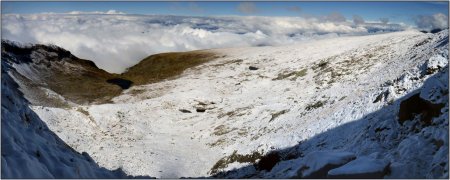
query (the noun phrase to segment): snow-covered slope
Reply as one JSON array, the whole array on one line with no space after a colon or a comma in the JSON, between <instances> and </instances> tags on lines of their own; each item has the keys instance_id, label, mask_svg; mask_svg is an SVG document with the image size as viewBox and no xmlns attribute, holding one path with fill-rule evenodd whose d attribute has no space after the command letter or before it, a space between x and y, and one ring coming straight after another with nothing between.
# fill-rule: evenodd
<instances>
[{"instance_id":1,"label":"snow-covered slope","mask_svg":"<svg viewBox=\"0 0 450 180\"><path fill-rule=\"evenodd\" d=\"M30 104L23 96L22 92L18 90L19 86L10 76L9 72L13 68L7 62L2 61L1 71L2 89L1 133L1 178L125 178L129 177L119 169L113 171L99 167L93 159L85 152L77 152L62 140L51 130L47 126L34 111L30 109Z\"/></svg>"},{"instance_id":2,"label":"snow-covered slope","mask_svg":"<svg viewBox=\"0 0 450 180\"><path fill-rule=\"evenodd\" d=\"M110 169L122 168L129 175L149 175L159 177L197 177L201 176L228 177L347 177L428 178L448 177L448 31L443 31L433 35L414 31L405 31L378 35L324 39L291 46L217 49L209 51L221 56L217 59L187 70L179 78L151 84L132 87L113 99L113 103L96 105L76 105L66 108L35 106L31 107L63 141L79 152L88 152L100 166ZM407 103L401 104L407 100L421 104L422 109L415 109ZM422 114L422 118L413 114Z\"/></svg>"}]
</instances>

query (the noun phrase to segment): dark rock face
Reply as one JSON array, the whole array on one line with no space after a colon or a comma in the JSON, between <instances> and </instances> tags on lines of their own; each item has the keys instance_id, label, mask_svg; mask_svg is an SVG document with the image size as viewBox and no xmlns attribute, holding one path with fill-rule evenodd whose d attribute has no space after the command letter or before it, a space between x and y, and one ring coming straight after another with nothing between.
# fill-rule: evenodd
<instances>
[{"instance_id":1,"label":"dark rock face","mask_svg":"<svg viewBox=\"0 0 450 180\"><path fill-rule=\"evenodd\" d=\"M262 157L257 166L257 169L260 170L265 170L270 171L281 159L280 155L278 153L274 152L272 152Z\"/></svg>"},{"instance_id":2,"label":"dark rock face","mask_svg":"<svg viewBox=\"0 0 450 180\"><path fill-rule=\"evenodd\" d=\"M76 57L71 54L71 52L64 49L60 47L53 45L44 45L40 44L32 45L24 45L22 46L11 41L6 40L2 40L1 44L2 46L2 52L7 52L14 55L17 58L13 59L16 63L28 63L32 62L30 56L33 51L36 51L41 50L50 53L55 53L56 56L52 57L46 57L46 59L53 61L59 61L65 58L73 59L77 59Z\"/></svg>"},{"instance_id":3,"label":"dark rock face","mask_svg":"<svg viewBox=\"0 0 450 180\"><path fill-rule=\"evenodd\" d=\"M421 98L419 93L417 94L412 96L402 102L401 102L399 111L398 116L398 120L402 125L406 120L411 120L420 114L421 116L421 122L422 122L427 125L430 125L433 117L437 117L441 114L440 110L444 107L444 104L434 104L428 101Z\"/></svg>"},{"instance_id":4,"label":"dark rock face","mask_svg":"<svg viewBox=\"0 0 450 180\"><path fill-rule=\"evenodd\" d=\"M431 33L435 34L433 33L437 33L443 30L439 28L435 29L433 29L429 32Z\"/></svg>"},{"instance_id":5,"label":"dark rock face","mask_svg":"<svg viewBox=\"0 0 450 180\"><path fill-rule=\"evenodd\" d=\"M253 66L249 66L249 70L258 70L260 68Z\"/></svg>"},{"instance_id":6,"label":"dark rock face","mask_svg":"<svg viewBox=\"0 0 450 180\"><path fill-rule=\"evenodd\" d=\"M127 88L131 87L132 83L133 83L132 81L120 78L116 78L112 79L108 79L106 82L117 85L123 89L129 89Z\"/></svg>"}]
</instances>

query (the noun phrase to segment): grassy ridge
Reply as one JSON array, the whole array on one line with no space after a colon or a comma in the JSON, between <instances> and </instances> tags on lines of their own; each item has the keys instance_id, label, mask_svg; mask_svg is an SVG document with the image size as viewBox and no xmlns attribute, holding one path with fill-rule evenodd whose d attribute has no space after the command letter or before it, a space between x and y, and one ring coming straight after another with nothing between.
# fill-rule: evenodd
<instances>
[{"instance_id":1,"label":"grassy ridge","mask_svg":"<svg viewBox=\"0 0 450 180\"><path fill-rule=\"evenodd\" d=\"M158 82L162 80L172 78L182 74L183 71L189 68L197 66L210 60L214 58L214 54L209 52L199 51L193 51L189 52L182 52L164 53L152 55L144 59L137 64L131 67L124 73L120 75L121 78L133 81L133 84L138 85L153 83Z\"/></svg>"}]
</instances>

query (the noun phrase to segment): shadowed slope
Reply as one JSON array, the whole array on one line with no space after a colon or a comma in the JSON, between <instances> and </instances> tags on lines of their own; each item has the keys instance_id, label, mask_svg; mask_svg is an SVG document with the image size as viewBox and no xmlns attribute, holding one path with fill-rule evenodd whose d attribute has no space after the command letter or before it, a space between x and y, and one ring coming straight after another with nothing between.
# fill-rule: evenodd
<instances>
[{"instance_id":1,"label":"shadowed slope","mask_svg":"<svg viewBox=\"0 0 450 180\"><path fill-rule=\"evenodd\" d=\"M125 174L120 168L112 171L98 166L94 160L88 154L84 152L80 154L64 142L53 132L49 128L29 106L29 102L23 98L23 93L18 89L19 87L10 76L8 73L12 68L6 62L2 61L1 71L2 87L2 97L1 124L2 130L1 139L2 143L1 150L1 158L2 162L1 171L1 178L135 178Z\"/></svg>"}]
</instances>

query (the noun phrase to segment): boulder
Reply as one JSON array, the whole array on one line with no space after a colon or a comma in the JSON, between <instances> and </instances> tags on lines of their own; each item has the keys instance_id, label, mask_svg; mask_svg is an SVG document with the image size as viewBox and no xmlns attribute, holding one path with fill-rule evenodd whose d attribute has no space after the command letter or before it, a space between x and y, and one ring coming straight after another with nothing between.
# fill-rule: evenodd
<instances>
[{"instance_id":1,"label":"boulder","mask_svg":"<svg viewBox=\"0 0 450 180\"><path fill-rule=\"evenodd\" d=\"M431 57L430 57L427 62L425 66L426 66L426 73L427 75L434 74L436 72L440 69L448 65L448 58L444 57L440 55L435 55Z\"/></svg>"},{"instance_id":2,"label":"boulder","mask_svg":"<svg viewBox=\"0 0 450 180\"><path fill-rule=\"evenodd\" d=\"M315 151L305 156L303 165L302 165L297 172L297 176L300 178L327 178L327 172L332 169L336 168L345 164L355 159L357 157L353 153L349 152L331 151Z\"/></svg>"},{"instance_id":3,"label":"boulder","mask_svg":"<svg viewBox=\"0 0 450 180\"><path fill-rule=\"evenodd\" d=\"M276 152L271 152L261 158L262 159L258 162L257 167L258 170L263 170L270 171L277 163L281 161L281 159L280 155Z\"/></svg>"},{"instance_id":4,"label":"boulder","mask_svg":"<svg viewBox=\"0 0 450 180\"><path fill-rule=\"evenodd\" d=\"M329 170L327 178L340 178L344 179L353 178L359 178L363 179L368 178L378 178L376 179L382 178L388 173L389 169L389 162L385 160L374 159L367 157L358 157L357 159L350 162L342 166L335 169Z\"/></svg>"},{"instance_id":5,"label":"boulder","mask_svg":"<svg viewBox=\"0 0 450 180\"><path fill-rule=\"evenodd\" d=\"M196 110L196 112L205 112L206 110L206 108L202 107L197 107Z\"/></svg>"},{"instance_id":6,"label":"boulder","mask_svg":"<svg viewBox=\"0 0 450 180\"><path fill-rule=\"evenodd\" d=\"M430 125L431 123L432 118L439 116L441 114L441 110L444 106L446 104L434 104L428 101L421 98L419 93L416 94L406 99L401 102L398 114L398 120L402 125L405 121L414 119L418 114L421 114L421 122L422 122L426 125Z\"/></svg>"}]
</instances>

